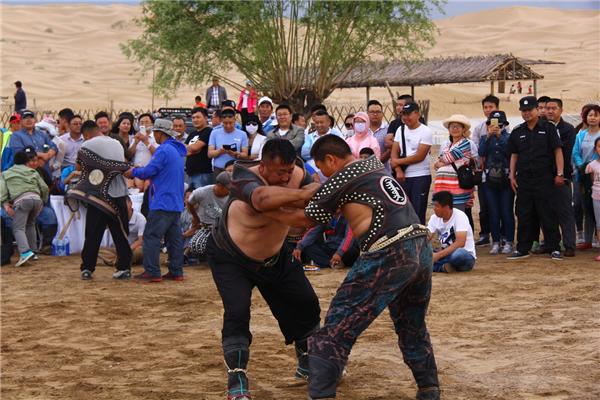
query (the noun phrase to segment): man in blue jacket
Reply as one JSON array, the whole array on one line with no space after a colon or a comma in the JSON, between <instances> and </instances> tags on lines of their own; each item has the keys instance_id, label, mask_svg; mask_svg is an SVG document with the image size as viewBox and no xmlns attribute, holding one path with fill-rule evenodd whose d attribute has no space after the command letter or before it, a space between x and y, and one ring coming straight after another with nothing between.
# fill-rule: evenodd
<instances>
[{"instance_id":1,"label":"man in blue jacket","mask_svg":"<svg viewBox=\"0 0 600 400\"><path fill-rule=\"evenodd\" d=\"M164 280L183 281L183 240L180 224L180 217L184 204L184 156L188 153L185 145L175 139L178 133L172 130L172 122L165 119L156 119L154 126L154 138L159 145L148 165L142 168L131 168L124 174L127 178L150 179L149 194L149 212L143 237L144 267L144 273L134 276L135 280L151 282L160 282ZM169 267L169 272L161 276L159 261L160 249L160 242L163 235L169 243L169 257L171 261Z\"/></svg>"}]
</instances>

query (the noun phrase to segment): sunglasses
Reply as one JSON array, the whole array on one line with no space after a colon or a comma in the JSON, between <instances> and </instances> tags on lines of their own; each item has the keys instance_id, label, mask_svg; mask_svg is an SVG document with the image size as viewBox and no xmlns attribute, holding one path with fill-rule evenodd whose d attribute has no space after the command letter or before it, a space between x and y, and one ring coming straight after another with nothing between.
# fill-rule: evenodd
<instances>
[{"instance_id":1,"label":"sunglasses","mask_svg":"<svg viewBox=\"0 0 600 400\"><path fill-rule=\"evenodd\" d=\"M351 128L353 126L352 123L345 123L345 127L347 128Z\"/></svg>"},{"instance_id":2,"label":"sunglasses","mask_svg":"<svg viewBox=\"0 0 600 400\"><path fill-rule=\"evenodd\" d=\"M258 126L258 123L254 122L247 122L246 125L247 126L251 125L252 126Z\"/></svg>"}]
</instances>

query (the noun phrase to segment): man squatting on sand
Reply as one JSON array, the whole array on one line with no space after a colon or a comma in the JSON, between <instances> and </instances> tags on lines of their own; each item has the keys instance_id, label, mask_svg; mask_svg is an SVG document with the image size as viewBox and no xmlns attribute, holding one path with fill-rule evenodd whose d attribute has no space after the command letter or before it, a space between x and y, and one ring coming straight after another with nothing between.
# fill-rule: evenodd
<instances>
[{"instance_id":1,"label":"man squatting on sand","mask_svg":"<svg viewBox=\"0 0 600 400\"><path fill-rule=\"evenodd\" d=\"M334 135L326 135L315 142L311 150L311 155L322 172L329 179L315 194L305 210L283 210L264 212L267 216L294 226L308 227L328 223L339 208L347 219L363 251L334 296L326 316L324 326L309 338L309 399L333 398L336 394L337 382L343 372L353 345L359 336L387 306L393 321L404 360L411 370L419 388L416 398L420 400L440 399L440 392L436 363L425 321L425 317L430 298L433 254L427 238L427 228L419 224L419 219L401 187L386 170L383 164L374 156L359 161L354 158L349 147L344 140Z\"/></svg>"},{"instance_id":2,"label":"man squatting on sand","mask_svg":"<svg viewBox=\"0 0 600 400\"><path fill-rule=\"evenodd\" d=\"M252 290L257 287L277 320L287 344L295 343L298 360L296 378L305 380L308 370L307 339L319 328L320 318L319 301L303 270L301 262L293 256L293 249L286 239L289 227L286 223L268 217L265 212L283 207L304 208L320 184L312 183L312 177L301 168L295 167L296 151L289 140L275 138L267 141L263 148L262 159L258 165L250 162L236 162L230 189L230 198L222 213L213 226L212 233L207 240L206 253L215 283L222 298L224 309L222 343L228 374L228 399L249 399L250 395L246 373L252 335L249 327Z\"/></svg>"}]
</instances>

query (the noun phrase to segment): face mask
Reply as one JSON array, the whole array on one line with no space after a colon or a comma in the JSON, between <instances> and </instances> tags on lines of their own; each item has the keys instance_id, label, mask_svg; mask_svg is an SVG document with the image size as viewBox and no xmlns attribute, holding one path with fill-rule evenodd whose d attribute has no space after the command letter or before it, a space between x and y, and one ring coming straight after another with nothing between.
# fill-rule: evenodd
<instances>
[{"instance_id":1,"label":"face mask","mask_svg":"<svg viewBox=\"0 0 600 400\"><path fill-rule=\"evenodd\" d=\"M347 135L348 137L352 137L355 133L353 129L348 129L347 131Z\"/></svg>"},{"instance_id":2,"label":"face mask","mask_svg":"<svg viewBox=\"0 0 600 400\"><path fill-rule=\"evenodd\" d=\"M366 130L366 123L360 122L358 122L354 124L355 130L356 132L361 133L365 132Z\"/></svg>"},{"instance_id":3,"label":"face mask","mask_svg":"<svg viewBox=\"0 0 600 400\"><path fill-rule=\"evenodd\" d=\"M258 131L258 126L256 125L246 125L246 130L248 134L253 134Z\"/></svg>"}]
</instances>

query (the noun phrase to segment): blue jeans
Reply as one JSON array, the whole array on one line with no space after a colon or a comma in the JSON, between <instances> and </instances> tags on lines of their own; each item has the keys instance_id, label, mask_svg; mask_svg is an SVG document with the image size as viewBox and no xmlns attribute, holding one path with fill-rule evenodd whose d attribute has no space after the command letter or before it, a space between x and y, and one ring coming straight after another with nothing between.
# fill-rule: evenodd
<instances>
[{"instance_id":1,"label":"blue jeans","mask_svg":"<svg viewBox=\"0 0 600 400\"><path fill-rule=\"evenodd\" d=\"M471 271L475 263L475 259L468 251L463 248L459 248L449 255L441 258L433 264L433 272L444 272L443 268L444 264L449 263L458 271Z\"/></svg>"},{"instance_id":2,"label":"blue jeans","mask_svg":"<svg viewBox=\"0 0 600 400\"><path fill-rule=\"evenodd\" d=\"M203 173L205 174L201 174L190 176L188 178L188 185L193 188L195 189L206 186L212 184L212 173Z\"/></svg>"},{"instance_id":3,"label":"blue jeans","mask_svg":"<svg viewBox=\"0 0 600 400\"><path fill-rule=\"evenodd\" d=\"M514 211L514 192L509 184L504 189L491 188L484 183L481 187L483 187L485 191L486 200L488 204L488 208L490 228L493 242L500 242L501 235L500 220L502 221L507 242L514 243L515 222Z\"/></svg>"},{"instance_id":4,"label":"blue jeans","mask_svg":"<svg viewBox=\"0 0 600 400\"><path fill-rule=\"evenodd\" d=\"M170 262L169 269L171 276L178 277L183 276L183 239L181 231L180 220L181 212L175 212L160 210L150 210L148 215L146 227L144 231L142 244L144 253L143 262L145 272L152 277L160 277L161 275L159 255L160 257L160 242L164 235L169 244L168 249Z\"/></svg>"},{"instance_id":5,"label":"blue jeans","mask_svg":"<svg viewBox=\"0 0 600 400\"><path fill-rule=\"evenodd\" d=\"M421 224L426 225L426 215L429 196L429 190L431 185L432 179L431 175L407 178L406 177L405 182L399 182L409 199L419 219Z\"/></svg>"},{"instance_id":6,"label":"blue jeans","mask_svg":"<svg viewBox=\"0 0 600 400\"><path fill-rule=\"evenodd\" d=\"M44 205L40 213L35 220L36 224L40 225L41 229L45 229L58 224L55 212L50 206ZM8 215L3 206L0 211L2 217L5 221L5 225L12 230L13 224L13 218Z\"/></svg>"}]
</instances>

